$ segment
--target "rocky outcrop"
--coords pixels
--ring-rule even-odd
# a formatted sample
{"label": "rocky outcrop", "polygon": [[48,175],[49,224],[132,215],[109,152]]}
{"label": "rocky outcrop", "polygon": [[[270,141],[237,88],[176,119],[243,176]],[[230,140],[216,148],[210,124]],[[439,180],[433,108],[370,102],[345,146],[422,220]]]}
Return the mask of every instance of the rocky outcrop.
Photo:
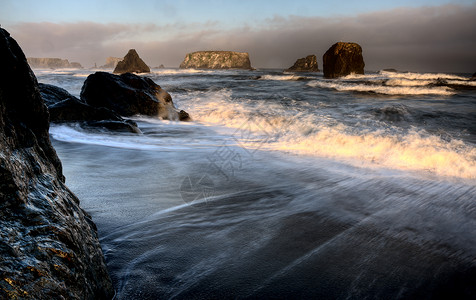
{"label": "rocky outcrop", "polygon": [[326,52],[323,57],[323,67],[324,77],[329,78],[335,78],[352,74],[364,74],[364,68],[365,64],[363,59],[361,46],[355,43],[342,42],[338,42],[330,47]]}
{"label": "rocky outcrop", "polygon": [[135,49],[130,49],[126,55],[122,60],[118,62],[113,72],[114,73],[119,74],[128,73],[148,73],[150,72],[150,68],[145,63],[139,56]]}
{"label": "rocky outcrop", "polygon": [[49,127],[48,112],[39,92],[37,81],[22,51],[14,39],[5,30],[0,28],[0,57],[2,61],[2,70],[0,77],[0,222],[2,230],[0,232],[0,299],[109,299],[114,294],[97,235],[96,228],[89,215],[80,208],[78,199],[65,185],[60,161],[50,142],[48,131]]}
{"label": "rocky outcrop", "polygon": [[114,69],[117,65],[119,62],[123,60],[123,58],[113,57],[107,57],[106,60],[106,64],[100,67],[102,69]]}
{"label": "rocky outcrop", "polygon": [[82,68],[81,64],[76,62],[72,62],[70,63],[67,59],[53,58],[36,58],[30,57],[26,59],[31,68],[49,68],[53,69],[66,68]]}
{"label": "rocky outcrop", "polygon": [[293,66],[288,69],[284,71],[291,72],[319,72],[318,66],[317,59],[315,55],[308,55],[307,57],[298,59],[294,64]]}
{"label": "rocky outcrop", "polygon": [[186,55],[184,61],[180,64],[180,68],[210,69],[252,69],[248,53],[241,52],[225,51],[198,51]]}
{"label": "rocky outcrop", "polygon": [[100,107],[100,108],[91,106],[85,103],[73,96],[63,89],[52,85],[39,83],[39,86],[42,97],[47,105],[50,115],[50,121],[59,123],[62,122],[79,122],[82,127],[95,128],[104,128],[110,130],[135,133],[141,133],[136,123],[130,120],[125,120],[116,113],[106,108]]}
{"label": "rocky outcrop", "polygon": [[97,72],[88,76],[81,90],[81,99],[86,103],[95,107],[104,107],[114,111],[123,116],[131,116],[139,114],[154,116],[169,120],[190,120],[189,116],[177,110],[174,106],[171,96],[158,85],[153,82],[150,78],[142,77],[129,73],[120,75],[116,75],[104,72]]}

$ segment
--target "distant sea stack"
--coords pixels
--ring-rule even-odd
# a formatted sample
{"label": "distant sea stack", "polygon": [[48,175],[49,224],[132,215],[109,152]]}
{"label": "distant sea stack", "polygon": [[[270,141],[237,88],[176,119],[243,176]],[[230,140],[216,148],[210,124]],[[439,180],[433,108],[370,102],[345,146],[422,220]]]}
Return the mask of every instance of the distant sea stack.
{"label": "distant sea stack", "polygon": [[110,68],[114,69],[117,65],[119,62],[123,60],[123,58],[113,57],[107,57],[106,60],[106,64],[100,67],[100,68],[105,69],[110,69]]}
{"label": "distant sea stack", "polygon": [[188,53],[185,57],[184,61],[180,64],[180,68],[210,69],[245,69],[250,70],[252,69],[248,53],[243,52],[223,51],[197,51],[199,52]]}
{"label": "distant sea stack", "polygon": [[139,56],[135,49],[130,49],[126,55],[123,60],[119,61],[113,72],[113,73],[117,74],[130,73],[148,73],[150,72],[150,68],[145,63]]}
{"label": "distant sea stack", "polygon": [[330,47],[326,52],[323,57],[323,67],[324,77],[329,78],[335,78],[352,74],[364,74],[364,68],[365,64],[363,59],[361,46],[356,43],[342,42],[338,42]]}
{"label": "distant sea stack", "polygon": [[294,64],[293,66],[285,70],[285,71],[292,72],[319,72],[318,66],[317,59],[315,55],[308,55],[307,57],[298,59]]}
{"label": "distant sea stack", "polygon": [[67,59],[53,58],[38,58],[30,57],[26,59],[31,68],[49,68],[53,69],[66,68],[82,68],[81,64],[76,62],[72,62],[70,63]]}
{"label": "distant sea stack", "polygon": [[47,109],[40,94],[36,77],[30,68],[20,47],[7,31],[0,28],[0,58],[2,62],[2,70],[0,84],[0,223],[0,230],[0,299],[110,299],[115,294],[107,270],[94,223],[89,215],[80,208],[78,198],[65,186],[61,163],[49,139],[49,118]]}

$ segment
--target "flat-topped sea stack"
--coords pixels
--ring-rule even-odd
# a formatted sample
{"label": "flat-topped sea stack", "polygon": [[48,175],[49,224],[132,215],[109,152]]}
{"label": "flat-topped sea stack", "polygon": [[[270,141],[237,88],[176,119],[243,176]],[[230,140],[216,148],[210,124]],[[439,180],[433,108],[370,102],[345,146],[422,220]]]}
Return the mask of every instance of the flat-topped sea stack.
{"label": "flat-topped sea stack", "polygon": [[148,73],[150,72],[150,68],[145,63],[139,56],[135,49],[130,49],[126,55],[123,60],[118,62],[113,72],[113,73],[117,74],[130,73]]}
{"label": "flat-topped sea stack", "polygon": [[250,70],[252,69],[248,53],[244,52],[222,51],[197,51],[199,52],[188,53],[185,57],[184,61],[180,64],[180,68],[208,69],[245,69]]}
{"label": "flat-topped sea stack", "polygon": [[67,59],[53,58],[40,58],[28,57],[27,61],[31,68],[49,68],[53,69],[66,68],[82,68],[81,64],[76,62],[72,62],[70,63]]}
{"label": "flat-topped sea stack", "polygon": [[318,66],[317,59],[315,55],[308,55],[307,57],[298,59],[294,64],[293,66],[285,70],[285,71],[290,72],[319,72]]}
{"label": "flat-topped sea stack", "polygon": [[361,46],[356,43],[346,42],[338,42],[331,46],[326,52],[323,57],[323,67],[324,77],[329,78],[336,78],[353,74],[364,74],[364,68],[365,64],[363,59]]}

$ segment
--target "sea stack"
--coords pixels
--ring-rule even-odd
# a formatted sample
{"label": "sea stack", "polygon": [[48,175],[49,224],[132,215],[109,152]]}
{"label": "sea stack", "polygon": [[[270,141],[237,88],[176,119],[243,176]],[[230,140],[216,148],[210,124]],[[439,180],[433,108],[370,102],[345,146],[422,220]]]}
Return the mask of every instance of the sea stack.
{"label": "sea stack", "polygon": [[52,69],[67,68],[76,68],[81,69],[82,67],[80,63],[76,62],[72,62],[70,63],[67,59],[53,58],[36,58],[30,57],[26,59],[31,68],[48,68]]}
{"label": "sea stack", "polygon": [[40,94],[36,77],[30,68],[20,47],[7,31],[0,28],[0,57],[2,64],[0,83],[0,223],[1,229],[0,234],[0,299],[111,299],[114,293],[98,238],[95,225],[89,215],[80,208],[78,198],[66,187],[61,163],[49,139],[49,120],[48,111]]}
{"label": "sea stack", "polygon": [[315,55],[308,55],[307,57],[298,59],[294,64],[293,66],[285,70],[285,71],[290,72],[319,72],[318,66],[317,59]]}
{"label": "sea stack", "polygon": [[252,69],[248,53],[244,52],[222,51],[197,51],[199,52],[188,53],[185,57],[184,61],[180,64],[180,68],[210,69],[245,69],[250,70]]}
{"label": "sea stack", "polygon": [[139,56],[135,49],[130,49],[126,55],[123,60],[118,62],[113,72],[113,73],[117,74],[130,73],[148,73],[150,72],[150,68],[145,63]]}
{"label": "sea stack", "polygon": [[364,68],[365,64],[363,59],[361,46],[356,43],[344,42],[338,42],[331,46],[326,52],[323,57],[323,67],[324,77],[329,78],[336,78],[353,74],[364,74]]}

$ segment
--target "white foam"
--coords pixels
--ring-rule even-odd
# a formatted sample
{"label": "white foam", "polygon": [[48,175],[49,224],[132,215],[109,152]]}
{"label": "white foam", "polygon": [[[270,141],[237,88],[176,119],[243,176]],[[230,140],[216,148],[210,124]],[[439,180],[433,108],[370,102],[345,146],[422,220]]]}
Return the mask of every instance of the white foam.
{"label": "white foam", "polygon": [[202,74],[213,73],[213,71],[211,70],[191,69],[160,69],[158,70],[156,69],[151,72],[152,74],[165,75],[170,75],[189,74]]}
{"label": "white foam", "polygon": [[447,80],[446,82],[449,84],[459,85],[466,86],[476,86],[476,81],[464,80]]}
{"label": "white foam", "polygon": [[392,72],[380,71],[379,73],[388,77],[389,78],[402,78],[412,80],[428,80],[447,79],[462,80],[466,80],[468,79],[464,77],[451,74],[439,73],[410,73],[412,72],[404,73]]}
{"label": "white foam", "polygon": [[476,179],[476,148],[459,140],[446,141],[437,136],[431,135],[423,131],[419,132],[415,131],[405,133],[392,129],[384,130],[352,128],[337,122],[333,119],[296,110],[292,110],[278,103],[268,103],[260,105],[255,102],[244,102],[233,101],[231,91],[224,89],[219,91],[190,95],[194,99],[188,102],[187,110],[194,116],[194,120],[204,123],[225,126],[232,129],[235,138],[239,140],[239,144],[251,149],[267,150],[285,152],[302,155],[309,155],[336,159],[353,165],[369,167],[375,166],[403,170],[421,171],[444,176],[453,176],[472,179]]}
{"label": "white foam", "polygon": [[385,82],[385,85],[390,86],[425,86],[435,82],[431,80],[417,80],[398,78],[394,78],[396,79],[390,79]]}
{"label": "white foam", "polygon": [[269,80],[286,81],[295,81],[307,78],[305,77],[299,76],[292,74],[288,75],[264,75],[260,77],[260,80]]}
{"label": "white foam", "polygon": [[366,84],[359,84],[347,83],[335,81],[312,81],[307,84],[312,87],[316,87],[334,89],[338,91],[372,92],[380,94],[391,95],[452,95],[456,93],[449,88],[445,87],[435,87],[391,86],[372,85]]}

